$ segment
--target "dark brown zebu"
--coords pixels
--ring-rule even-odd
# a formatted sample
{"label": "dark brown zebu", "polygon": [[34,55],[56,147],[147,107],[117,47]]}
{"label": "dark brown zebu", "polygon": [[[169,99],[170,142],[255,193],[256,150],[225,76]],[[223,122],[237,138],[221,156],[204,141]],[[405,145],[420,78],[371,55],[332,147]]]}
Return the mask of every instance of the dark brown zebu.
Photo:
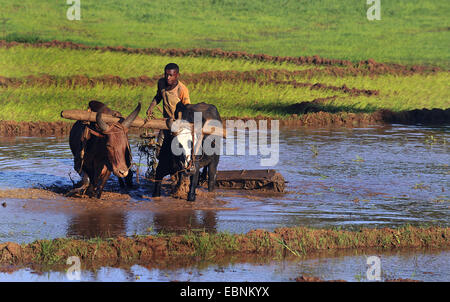
{"label": "dark brown zebu", "polygon": [[69,142],[72,153],[74,156],[74,169],[83,177],[82,186],[73,190],[68,194],[70,195],[77,193],[87,193],[89,197],[93,197],[95,193],[97,198],[100,198],[105,184],[110,176],[111,172],[119,178],[125,178],[129,173],[131,153],[127,135],[128,129],[138,115],[142,105],[139,103],[135,110],[126,118],[116,123],[109,125],[102,120],[102,110],[98,110],[96,117],[96,123],[89,123],[78,121],[74,124],[70,132]]}

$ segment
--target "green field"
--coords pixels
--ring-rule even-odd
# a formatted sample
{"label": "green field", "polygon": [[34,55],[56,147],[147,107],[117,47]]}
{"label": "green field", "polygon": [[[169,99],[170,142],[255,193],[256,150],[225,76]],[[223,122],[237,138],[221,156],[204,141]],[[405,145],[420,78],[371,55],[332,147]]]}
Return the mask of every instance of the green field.
{"label": "green field", "polygon": [[[293,104],[327,98],[320,106],[327,112],[372,112],[384,108],[396,111],[427,108],[450,108],[449,48],[450,42],[448,19],[450,3],[443,1],[381,1],[381,21],[368,21],[366,17],[367,1],[306,1],[212,0],[170,1],[170,7],[163,1],[105,1],[81,0],[81,21],[70,21],[66,19],[67,1],[25,1],[0,0],[0,33],[6,41],[32,42],[56,40],[77,42],[92,46],[123,46],[135,48],[220,48],[231,51],[241,51],[281,56],[318,56],[355,62],[372,58],[379,62],[439,66],[441,71],[403,75],[388,73],[365,75],[331,75],[326,72],[327,66],[225,58],[131,54],[120,52],[50,48],[27,48],[20,46],[0,49],[0,77],[11,78],[26,81],[27,77],[49,75],[62,80],[51,85],[44,85],[24,83],[20,85],[0,85],[0,120],[33,121],[57,121],[61,110],[86,108],[88,101],[95,99],[105,102],[113,108],[128,113],[140,102],[147,107],[156,92],[155,85],[117,85],[71,86],[64,83],[64,79],[79,75],[91,78],[112,75],[124,79],[143,76],[154,77],[162,74],[163,68],[168,62],[176,62],[187,79],[201,78],[205,72],[223,72],[234,71],[238,76],[249,71],[258,81],[241,81],[220,77],[210,82],[204,79],[187,83],[194,104],[201,101],[216,104],[222,116],[264,116],[285,118],[297,112],[291,110]],[[286,81],[294,81],[310,85],[319,83],[331,86],[375,90],[377,95],[355,95],[332,89],[311,89],[307,87],[295,87]],[[283,70],[283,74],[275,77],[264,74],[268,70]],[[312,76],[300,75],[295,72],[316,69]],[[287,83],[272,83],[276,79]]]}
{"label": "green field", "polygon": [[[311,101],[315,99],[336,96],[335,99],[323,102],[324,110],[331,112],[347,111],[352,112],[372,112],[378,109],[387,108],[396,111],[420,108],[448,108],[450,97],[450,74],[446,71],[434,73],[416,74],[405,76],[388,74],[373,76],[334,76],[320,73],[312,77],[290,74],[276,78],[280,80],[295,80],[302,83],[322,83],[337,87],[344,85],[351,88],[378,90],[380,94],[373,96],[361,95],[355,96],[327,89],[313,90],[307,87],[294,87],[288,84],[261,84],[242,81],[233,81],[229,79],[217,80],[206,83],[202,81],[188,85],[193,102],[206,102],[215,104],[223,116],[254,116],[261,115],[273,117],[285,118],[296,112],[289,111],[289,106],[296,103]],[[167,61],[175,61],[193,77],[204,72],[233,70],[238,72],[253,71],[254,76],[262,80],[270,79],[260,70],[282,70],[289,71],[310,69],[316,67],[309,65],[298,66],[286,63],[282,64],[218,58],[168,57],[83,50],[24,48],[19,46],[7,49],[0,49],[0,67],[5,77],[24,79],[29,75],[51,75],[62,78],[74,75],[85,75],[89,77],[100,77],[106,75],[116,75],[122,78],[137,77],[144,75],[150,77],[160,75]],[[116,109],[124,112],[131,111],[139,101],[148,106],[156,92],[156,85],[140,86],[120,85],[70,86],[64,83],[56,83],[52,85],[23,84],[17,87],[13,86],[0,88],[0,101],[2,105],[0,119],[23,121],[59,121],[59,112],[64,109],[77,109],[86,108],[88,102],[94,99],[102,101]],[[84,64],[77,64],[84,57]]]}
{"label": "green field", "polygon": [[381,1],[381,20],[369,21],[366,14],[369,7],[364,0],[276,0],[272,1],[258,0],[172,0],[168,5],[166,1],[145,1],[81,0],[81,21],[69,21],[66,14],[69,7],[64,0],[55,1],[45,0],[0,0],[0,17],[9,19],[0,31],[8,39],[32,39],[72,41],[90,45],[113,46],[176,48],[216,48],[284,56],[310,56],[316,54],[323,57],[357,61],[372,58],[377,61],[407,64],[432,64],[448,67],[450,59],[449,48],[450,40],[448,15],[450,11],[450,1],[414,0]]}

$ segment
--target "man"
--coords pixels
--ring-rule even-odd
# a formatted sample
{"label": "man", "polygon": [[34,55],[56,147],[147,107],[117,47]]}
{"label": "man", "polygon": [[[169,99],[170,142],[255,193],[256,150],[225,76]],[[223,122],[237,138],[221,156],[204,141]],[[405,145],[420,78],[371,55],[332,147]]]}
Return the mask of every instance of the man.
{"label": "man", "polygon": [[[182,82],[178,80],[179,76],[179,66],[174,63],[170,63],[165,66],[164,73],[164,78],[159,79],[158,84],[157,92],[146,113],[148,117],[152,116],[153,108],[163,100],[163,117],[168,118],[175,119],[175,113],[177,104],[181,101],[183,105],[190,104],[189,92],[186,86]],[[160,131],[157,140],[157,154],[163,143],[165,135],[168,135],[169,129],[164,131]]]}

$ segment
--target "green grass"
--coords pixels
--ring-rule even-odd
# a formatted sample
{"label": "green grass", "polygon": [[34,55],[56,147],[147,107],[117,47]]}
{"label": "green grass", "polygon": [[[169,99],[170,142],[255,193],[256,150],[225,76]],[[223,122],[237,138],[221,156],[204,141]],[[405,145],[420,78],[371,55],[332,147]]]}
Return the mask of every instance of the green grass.
{"label": "green grass", "polygon": [[[169,8],[165,2],[155,1],[150,2],[140,1],[129,2],[81,0],[81,21],[70,21],[66,19],[67,6],[64,1],[25,1],[0,0],[0,33],[7,41],[35,42],[39,40],[67,40],[91,45],[108,46],[179,48],[217,48],[285,56],[305,56],[317,54],[324,57],[357,61],[373,57],[376,61],[409,64],[434,64],[448,69],[450,60],[448,49],[450,38],[447,17],[450,7],[449,1],[382,1],[382,20],[369,22],[366,18],[366,1],[349,0],[337,1],[330,0],[314,1],[210,0],[172,1]],[[330,90],[314,90],[283,85],[222,81],[188,84],[193,103],[204,102],[216,104],[222,116],[264,116],[284,118],[294,113],[289,108],[292,104],[311,101],[318,98],[337,97],[320,104],[324,110],[330,112],[373,112],[378,109],[390,109],[394,111],[428,108],[450,108],[450,76],[448,71],[400,76],[386,74],[374,76],[334,76],[318,74],[311,78],[304,76],[285,76],[279,79],[313,84],[318,83],[340,87],[344,84],[351,88],[378,90],[379,96],[355,96]],[[317,66],[206,57],[177,57],[52,48],[28,48],[17,46],[8,49],[0,47],[0,76],[24,79],[28,76],[46,74],[58,77],[81,75],[92,77],[112,75],[124,78],[161,75],[166,63],[175,62],[180,65],[182,74],[197,74],[209,71],[253,71],[258,80],[272,80],[256,70],[263,69],[303,70]],[[60,111],[67,109],[85,109],[90,100],[96,99],[125,114],[132,111],[138,102],[143,102],[142,117],[156,90],[155,86],[138,87],[97,85],[93,87],[70,87],[60,83],[50,86],[26,85],[5,87],[0,86],[0,120],[33,121],[58,121]],[[9,18],[3,27],[2,18]]]}
{"label": "green grass", "polygon": [[[0,104],[3,108],[0,112],[0,120],[33,121],[55,121],[62,119],[58,116],[62,110],[75,109],[86,109],[89,101],[94,99],[104,102],[113,108],[126,114],[132,111],[140,100],[146,109],[156,93],[156,87],[142,87],[97,85],[93,87],[80,87],[72,88],[65,86],[52,86],[48,87],[32,86],[17,88],[0,88]],[[301,90],[287,87],[283,88],[268,86],[260,87],[256,84],[242,83],[238,84],[224,83],[218,83],[209,85],[203,85],[199,84],[190,86],[191,92],[191,98],[195,103],[203,101],[214,104],[218,107],[222,116],[254,116],[258,114],[265,114],[271,116],[279,116],[284,114],[266,112],[264,108],[272,103],[285,104],[294,103],[303,99],[308,100],[323,96],[324,92],[306,89]],[[156,116],[160,116],[159,110],[155,110]],[[261,106],[259,111],[255,105]],[[142,110],[141,117],[146,111]]]}
{"label": "green grass", "polygon": [[105,1],[81,0],[81,21],[69,21],[66,17],[68,6],[65,1],[0,0],[0,18],[9,18],[4,27],[0,22],[0,34],[11,40],[29,41],[58,39],[84,43],[91,45],[112,46],[178,48],[218,48],[284,56],[317,55],[325,57],[355,61],[372,58],[378,61],[408,64],[431,64],[449,68],[450,55],[448,49],[450,39],[448,17],[450,1],[414,0],[381,1],[381,21],[368,21],[365,14],[369,6],[363,0],[280,0],[276,1],[254,0],[172,0],[169,6],[166,1]]}
{"label": "green grass", "polygon": [[285,63],[260,62],[241,59],[211,58],[203,57],[172,57],[153,55],[129,54],[114,52],[104,52],[92,50],[77,50],[54,48],[26,48],[20,46],[7,49],[0,47],[0,76],[11,77],[22,77],[34,74],[49,74],[57,76],[68,76],[76,74],[82,74],[90,77],[108,75],[114,75],[126,78],[144,75],[151,76],[163,74],[164,66],[170,62],[175,61],[180,67],[180,73],[197,73],[220,70],[228,70],[245,71],[261,69],[275,69],[298,70],[306,69],[312,67],[307,65],[301,66]]}
{"label": "green grass", "polygon": [[[254,83],[242,82],[238,83],[226,82],[214,82],[209,84],[199,83],[189,85],[192,103],[203,102],[215,104],[223,117],[238,116],[245,116],[252,117],[260,115],[284,118],[293,113],[287,108],[293,104],[336,95],[336,99],[324,102],[322,105],[327,112],[365,112],[369,113],[382,108],[396,111],[427,108],[448,108],[450,98],[448,86],[450,75],[446,72],[435,75],[416,75],[404,77],[385,75],[374,78],[364,77],[349,77],[343,78],[327,77],[319,79],[330,85],[341,86],[344,82],[349,87],[367,88],[380,90],[380,94],[376,96],[350,96],[342,92],[327,90],[312,90],[308,88],[294,88],[290,85],[261,85]],[[73,109],[86,109],[89,101],[94,99],[104,102],[113,108],[126,114],[132,111],[138,102],[142,102],[144,109],[141,113],[142,118],[146,108],[154,97],[156,90],[156,86],[111,86],[100,84],[93,87],[69,87],[65,85],[39,86],[27,86],[0,88],[0,119],[5,120],[28,121],[54,121],[61,120],[59,114],[62,110]],[[298,79],[306,82],[315,83],[317,79]],[[155,110],[156,116],[160,116],[159,110]]]}
{"label": "green grass", "polygon": [[[347,94],[330,90],[312,90],[308,88],[295,88],[290,85],[260,84],[241,81],[217,81],[206,84],[202,82],[188,85],[193,103],[204,102],[215,104],[223,117],[238,116],[253,117],[259,115],[284,118],[293,113],[288,107],[293,104],[333,96],[338,98],[322,103],[324,110],[331,112],[371,112],[383,108],[395,111],[428,108],[448,108],[450,104],[450,74],[446,71],[430,74],[417,74],[406,76],[397,76],[388,74],[375,76],[334,76],[319,74],[311,78],[304,76],[284,76],[277,79],[311,83],[320,83],[340,87],[344,84],[351,88],[367,89],[380,91],[378,96],[351,96]],[[80,50],[13,47],[9,49],[0,49],[0,76],[24,78],[29,75],[47,74],[60,77],[82,74],[93,77],[111,74],[125,78],[146,75],[150,77],[160,74],[164,66],[170,61],[176,61],[185,73],[194,74],[209,71],[255,71],[254,76],[261,80],[270,80],[262,73],[255,72],[258,68],[296,70],[311,68],[312,66],[296,66],[292,64],[284,64],[217,58],[195,57],[172,57]],[[30,121],[57,121],[61,110],[86,108],[89,101],[94,99],[102,101],[111,107],[124,113],[131,112],[139,101],[146,107],[156,93],[156,86],[111,86],[100,84],[93,87],[69,87],[63,83],[49,86],[25,85],[17,87],[0,87],[0,119],[5,120]],[[160,116],[159,112],[155,111],[156,115]]]}
{"label": "green grass", "polygon": [[438,108],[445,109],[450,107],[450,74],[447,72],[441,72],[436,75],[423,75],[417,74],[409,76],[402,76],[386,75],[375,77],[362,76],[354,77],[350,76],[342,77],[318,77],[310,79],[311,83],[318,82],[326,82],[328,85],[341,86],[345,84],[349,87],[356,87],[360,89],[380,90],[379,96],[361,96],[341,99],[328,103],[334,106],[351,106],[355,109],[359,109],[363,111],[371,111],[371,109],[377,109],[386,108],[395,111],[418,109],[427,108],[427,109]]}
{"label": "green grass", "polygon": [[189,232],[180,235],[160,233],[153,236],[124,237],[108,239],[99,238],[88,240],[80,240],[68,238],[61,238],[50,240],[38,240],[32,243],[18,246],[14,257],[5,246],[0,244],[0,264],[25,263],[45,264],[52,265],[63,264],[69,256],[77,256],[82,259],[83,267],[92,264],[105,267],[105,263],[134,263],[138,264],[143,262],[152,264],[155,258],[159,264],[177,263],[173,260],[182,259],[184,264],[189,265],[193,262],[198,263],[198,259],[209,260],[216,260],[221,259],[225,256],[255,256],[261,259],[281,259],[286,255],[293,255],[300,257],[319,251],[342,249],[362,250],[368,248],[392,249],[411,248],[448,249],[449,245],[448,238],[450,230],[444,227],[414,227],[407,225],[394,229],[371,229],[363,228],[352,231],[336,229],[319,229],[303,227],[287,228],[278,228],[271,232],[264,230],[254,230],[244,234]]}

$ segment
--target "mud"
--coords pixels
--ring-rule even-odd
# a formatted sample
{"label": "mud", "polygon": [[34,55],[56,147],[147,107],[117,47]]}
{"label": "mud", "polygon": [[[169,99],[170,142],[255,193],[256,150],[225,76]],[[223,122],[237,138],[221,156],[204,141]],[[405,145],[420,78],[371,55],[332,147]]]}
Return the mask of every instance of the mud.
{"label": "mud", "polygon": [[[295,88],[309,88],[312,90],[326,90],[337,91],[354,96],[364,95],[369,96],[378,95],[380,91],[367,89],[349,88],[345,84],[339,87],[322,83],[313,83],[298,82],[294,80],[287,81],[274,79],[262,80],[258,79],[262,75],[266,76],[273,73],[269,70],[260,69],[254,72],[247,71],[243,72],[231,71],[214,71],[195,74],[183,74],[183,81],[187,84],[191,84],[221,82],[230,82],[237,83],[244,82],[255,83],[260,86],[269,85],[289,85]],[[124,78],[112,75],[107,75],[99,77],[90,77],[83,75],[78,75],[63,77],[48,75],[40,75],[38,76],[30,75],[23,78],[16,78],[0,77],[0,87],[19,87],[23,85],[39,86],[63,85],[68,87],[85,86],[92,87],[99,84],[111,86],[155,86],[160,76],[149,77],[144,75],[138,77]],[[295,72],[288,73],[284,74],[294,76]]]}
{"label": "mud", "polygon": [[437,67],[421,66],[417,65],[409,66],[387,63],[380,63],[370,59],[365,60],[355,63],[345,60],[322,58],[317,55],[311,56],[289,57],[273,56],[265,54],[253,54],[245,52],[233,51],[226,51],[219,49],[206,49],[202,48],[190,49],[172,49],[150,48],[132,48],[120,46],[91,46],[83,44],[71,42],[66,42],[54,40],[49,42],[26,43],[16,42],[8,42],[1,39],[0,47],[7,48],[18,46],[40,48],[49,48],[54,47],[66,49],[106,51],[113,52],[118,52],[130,54],[160,55],[167,56],[213,57],[235,59],[240,59],[269,62],[282,63],[288,63],[300,65],[337,66],[360,68],[364,68],[373,73],[390,73],[399,74],[397,73],[409,74],[440,71],[441,69]]}
{"label": "mud", "polygon": [[264,230],[254,230],[244,234],[215,233],[217,234],[188,232],[182,235],[170,234],[160,234],[153,236],[120,237],[108,239],[97,238],[88,240],[67,239],[41,240],[22,245],[12,242],[0,243],[0,264],[35,264],[62,265],[69,256],[78,256],[84,262],[111,266],[120,263],[172,263],[180,261],[185,263],[214,258],[218,259],[229,256],[242,256],[251,255],[279,259],[292,254],[300,256],[323,250],[378,248],[388,250],[404,248],[433,248],[448,249],[450,245],[450,228],[433,227],[423,228],[407,226],[396,229],[385,228],[381,229],[369,229],[363,228],[358,231],[348,231],[328,229],[313,229],[304,227],[284,228],[279,228],[271,232]]}
{"label": "mud", "polygon": [[408,124],[412,125],[414,124],[437,125],[446,125],[450,124],[450,107],[444,110],[435,108],[433,109],[427,109],[417,109],[406,111],[395,112],[385,109],[380,110],[375,113],[386,123],[404,124]]}
{"label": "mud", "polygon": [[[302,102],[285,106],[274,105],[269,108],[262,109],[286,114],[290,114],[290,117],[279,120],[279,125],[283,127],[294,128],[299,127],[322,128],[338,128],[343,127],[347,128],[362,127],[373,125],[404,124],[409,125],[450,125],[450,108],[444,110],[436,108],[432,109],[417,109],[413,110],[396,112],[385,109],[378,110],[372,113],[331,112],[327,112],[325,108],[321,104],[326,101],[337,98],[335,95],[327,98],[318,98],[311,101]],[[225,119],[241,119],[245,121],[250,120],[267,120],[270,128],[270,121],[275,119],[270,117],[258,116],[256,117],[229,117]],[[338,109],[330,109],[334,111]]]}
{"label": "mud", "polygon": [[[183,176],[178,186],[176,180],[173,180],[173,181],[170,187],[170,195],[171,197],[183,200],[187,200],[188,194],[190,190],[190,181],[189,177]],[[196,191],[196,197],[199,198],[213,198],[217,195],[213,192],[207,192],[207,191],[200,188],[198,188],[194,191]]]}
{"label": "mud", "polygon": [[[233,208],[225,207],[226,202],[216,198],[216,195],[228,196],[230,194],[224,193],[217,194],[208,192],[202,188],[196,188],[197,198],[196,202],[186,202],[187,194],[188,190],[181,192],[179,197],[175,194],[173,184],[168,180],[164,180],[163,185],[163,191],[167,190],[172,198],[152,198],[143,194],[137,201],[138,196],[131,195],[127,193],[104,191],[101,198],[90,198],[85,195],[75,195],[67,198],[66,194],[73,188],[70,186],[54,186],[43,188],[22,188],[16,189],[0,190],[0,198],[7,199],[40,200],[49,200],[53,201],[51,205],[52,209],[62,211],[72,211],[67,206],[69,202],[75,208],[78,206],[84,209],[99,210],[115,209],[116,210],[142,210],[156,212],[176,211],[188,209],[191,210],[233,210]],[[27,203],[25,206],[27,210],[36,211],[46,210],[44,205]],[[140,201],[152,199],[153,203],[144,203]],[[4,207],[8,206],[6,201]]]}
{"label": "mud", "polygon": [[384,281],[386,282],[422,282],[418,280],[408,279],[399,278],[397,279],[388,279]]}
{"label": "mud", "polygon": [[114,192],[104,192],[101,199],[91,198],[86,197],[88,196],[80,196],[69,198],[64,195],[69,192],[71,188],[69,187],[61,187],[53,186],[55,187],[44,189],[33,188],[29,189],[22,189],[0,190],[0,198],[30,199],[45,199],[57,201],[67,200],[68,201],[76,201],[85,199],[86,200],[90,199],[92,201],[128,201],[132,198],[128,195]]}
{"label": "mud", "polygon": [[[39,121],[35,122],[23,121],[10,121],[0,120],[0,136],[11,137],[22,136],[45,137],[57,137],[66,136],[69,134],[74,122],[59,121],[55,122],[45,122]],[[130,128],[129,133],[135,134],[139,134],[141,130],[138,128]]]}
{"label": "mud", "polygon": [[301,276],[296,278],[295,281],[298,282],[348,282],[345,280],[324,280],[318,277],[312,276],[303,276],[303,275]]}
{"label": "mud", "polygon": [[[302,276],[304,275],[301,276],[296,278],[295,281],[298,282],[348,282],[345,280],[340,280],[342,279],[334,280],[324,280],[318,277],[312,276]],[[397,279],[387,279],[383,281],[386,282],[420,282],[422,281],[410,279],[405,279],[399,278]]]}
{"label": "mud", "polygon": [[72,122],[66,122],[62,121],[58,122],[30,122],[4,121],[0,121],[0,135],[3,136],[63,136],[68,134],[73,124]]}

